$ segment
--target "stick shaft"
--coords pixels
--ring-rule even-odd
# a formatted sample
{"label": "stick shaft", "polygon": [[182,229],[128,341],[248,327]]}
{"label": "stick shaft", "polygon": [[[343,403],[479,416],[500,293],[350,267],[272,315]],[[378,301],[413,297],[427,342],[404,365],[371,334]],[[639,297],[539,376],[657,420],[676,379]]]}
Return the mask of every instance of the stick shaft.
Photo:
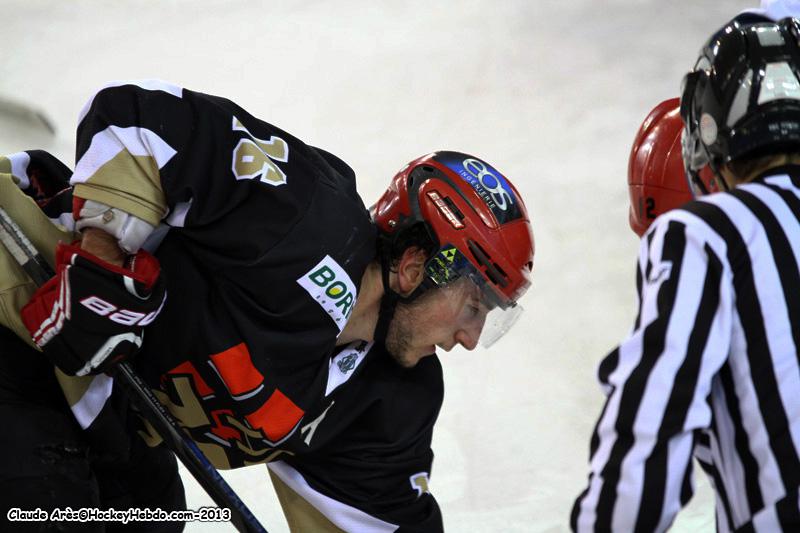
{"label": "stick shaft", "polygon": [[51,120],[41,111],[19,101],[11,100],[0,96],[0,117],[7,117],[15,120],[16,122],[42,130],[44,130],[51,135],[55,135],[55,129]]}

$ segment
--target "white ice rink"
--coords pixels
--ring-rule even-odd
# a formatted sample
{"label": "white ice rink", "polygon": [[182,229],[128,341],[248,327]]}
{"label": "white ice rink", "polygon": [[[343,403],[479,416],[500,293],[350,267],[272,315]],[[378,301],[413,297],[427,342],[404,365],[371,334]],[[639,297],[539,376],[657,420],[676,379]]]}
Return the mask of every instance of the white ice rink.
{"label": "white ice rink", "polygon": [[[522,302],[527,310],[513,332],[490,352],[456,350],[441,355],[445,372],[445,402],[434,437],[435,460],[431,488],[442,507],[446,529],[453,532],[551,532],[567,530],[569,512],[586,479],[589,437],[603,398],[594,376],[597,362],[625,335],[634,317],[634,267],[638,241],[628,227],[626,169],[629,148],[637,127],[654,104],[678,94],[680,81],[707,35],[753,1],[639,0],[466,0],[233,2],[229,1],[67,1],[0,0],[3,16],[0,50],[0,94],[34,103],[51,116],[59,131],[51,139],[24,125],[0,118],[0,153],[43,147],[74,166],[74,128],[78,111],[96,87],[109,80],[158,77],[203,92],[227,96],[256,115],[342,157],[357,171],[360,191],[367,204],[375,200],[396,170],[413,157],[441,148],[476,153],[505,173],[522,191],[532,216],[536,245],[534,285]],[[224,474],[271,533],[288,531],[263,465]],[[697,470],[697,495],[676,522],[673,531],[713,531],[713,499],[703,474]],[[210,506],[210,500],[186,474],[189,507]],[[228,531],[230,525],[189,524],[187,532]]]}

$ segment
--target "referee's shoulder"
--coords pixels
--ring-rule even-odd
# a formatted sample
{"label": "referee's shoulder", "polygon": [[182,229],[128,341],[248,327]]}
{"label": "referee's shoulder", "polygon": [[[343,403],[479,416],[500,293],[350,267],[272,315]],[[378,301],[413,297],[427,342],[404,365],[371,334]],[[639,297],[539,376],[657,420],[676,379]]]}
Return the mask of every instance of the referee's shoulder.
{"label": "referee's shoulder", "polygon": [[729,217],[726,207],[726,203],[729,199],[731,192],[727,191],[721,191],[699,197],[687,203],[675,210],[677,213],[684,212],[691,215],[697,219],[695,225],[702,225],[714,227],[723,219]]}
{"label": "referee's shoulder", "polygon": [[699,236],[710,232],[715,234],[713,230],[726,215],[724,208],[720,207],[723,193],[714,193],[688,202],[679,207],[666,212],[657,217],[648,230],[646,235],[655,234],[666,231],[670,225],[679,225],[686,228],[685,232],[690,232]]}
{"label": "referee's shoulder", "polygon": [[644,240],[651,253],[664,247],[675,246],[694,249],[698,253],[705,255],[712,253],[724,263],[730,252],[738,253],[744,246],[740,239],[734,236],[735,231],[727,205],[731,199],[728,192],[717,192],[694,200],[660,215],[652,224],[645,235]]}

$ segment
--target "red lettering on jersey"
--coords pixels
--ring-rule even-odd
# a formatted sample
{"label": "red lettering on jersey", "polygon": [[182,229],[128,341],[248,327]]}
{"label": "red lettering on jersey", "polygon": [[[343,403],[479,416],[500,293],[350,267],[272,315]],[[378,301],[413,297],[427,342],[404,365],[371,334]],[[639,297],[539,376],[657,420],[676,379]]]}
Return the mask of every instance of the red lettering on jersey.
{"label": "red lettering on jersey", "polygon": [[221,419],[222,415],[226,414],[234,417],[233,410],[221,409],[210,412],[211,416],[215,424],[211,428],[211,432],[218,437],[226,441],[233,440],[242,441],[242,436],[241,432],[231,427],[224,424]]}
{"label": "red lettering on jersey", "polygon": [[238,396],[252,391],[262,385],[264,376],[254,367],[248,348],[243,342],[220,353],[210,356],[210,359],[232,396]]}
{"label": "red lettering on jersey", "polygon": [[[214,392],[202,378],[194,366],[190,361],[185,361],[168,372],[167,374],[176,375],[190,375],[193,381],[193,384],[200,397],[206,397],[212,395]],[[161,375],[162,387],[166,381],[166,375]]]}
{"label": "red lettering on jersey", "polygon": [[[193,391],[205,400],[202,407],[211,421],[210,432],[216,437],[227,442],[244,442],[247,438],[241,430],[226,423],[226,418],[236,420],[258,432],[270,443],[276,443],[284,439],[295,429],[305,413],[302,409],[278,389],[274,390],[267,400],[255,411],[244,416],[244,421],[231,409],[214,409],[207,403],[215,392],[202,378],[192,362],[185,361],[168,372],[161,380],[165,384],[168,377],[180,375],[189,375],[193,383]],[[270,391],[265,389],[264,377],[254,366],[248,348],[243,342],[222,352],[209,356],[210,361],[230,393],[232,397],[243,396],[250,398],[264,398]],[[252,455],[260,450],[255,449],[248,452]],[[249,442],[248,449],[253,444]]]}
{"label": "red lettering on jersey", "polygon": [[276,442],[287,436],[302,418],[304,411],[296,405],[277,388],[264,405],[254,412],[245,416],[249,424],[256,429],[261,429],[270,441]]}

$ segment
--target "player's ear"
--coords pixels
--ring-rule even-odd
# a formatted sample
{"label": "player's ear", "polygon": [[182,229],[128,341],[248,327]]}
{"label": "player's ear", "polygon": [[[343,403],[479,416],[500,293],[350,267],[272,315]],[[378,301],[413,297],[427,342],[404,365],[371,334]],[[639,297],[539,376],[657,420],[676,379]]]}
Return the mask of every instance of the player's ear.
{"label": "player's ear", "polygon": [[397,274],[398,291],[401,295],[406,296],[410,294],[421,284],[424,278],[424,267],[427,260],[426,253],[420,247],[412,246],[405,250],[398,261],[396,270]]}

